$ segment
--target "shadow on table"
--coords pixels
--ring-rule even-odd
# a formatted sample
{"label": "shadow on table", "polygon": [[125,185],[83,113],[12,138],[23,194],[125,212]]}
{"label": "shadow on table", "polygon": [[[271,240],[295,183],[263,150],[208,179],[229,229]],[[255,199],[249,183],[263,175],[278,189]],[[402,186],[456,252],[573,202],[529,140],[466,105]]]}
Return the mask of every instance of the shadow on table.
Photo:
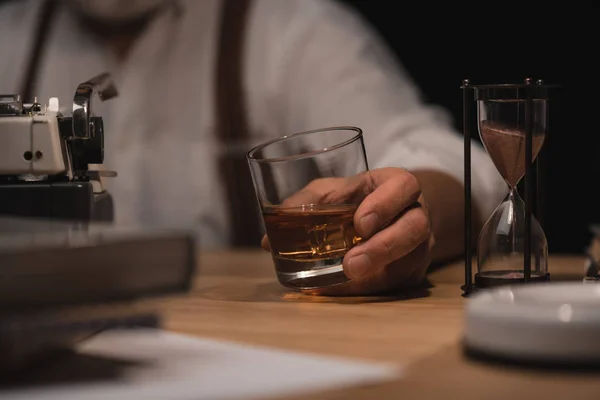
{"label": "shadow on table", "polygon": [[27,367],[2,376],[0,380],[0,399],[3,392],[49,386],[79,384],[106,381],[113,381],[122,379],[127,368],[143,365],[139,362],[77,353],[73,351],[65,351],[37,361]]}
{"label": "shadow on table", "polygon": [[322,296],[307,294],[289,289],[284,287],[276,281],[269,281],[256,284],[251,286],[243,283],[233,283],[226,285],[210,287],[196,292],[196,295],[202,297],[213,300],[226,301],[249,302],[289,302],[312,303],[351,304],[376,303],[393,302],[428,297],[433,286],[429,281],[424,282],[421,286],[411,290],[393,291],[371,296]]}
{"label": "shadow on table", "polygon": [[533,372],[546,372],[544,373],[554,372],[562,374],[571,374],[582,375],[592,374],[597,377],[600,377],[600,363],[596,362],[585,362],[579,363],[575,362],[567,363],[557,361],[549,360],[542,362],[531,360],[517,360],[506,357],[475,351],[465,348],[462,352],[463,357],[470,362],[493,367]]}
{"label": "shadow on table", "polygon": [[582,379],[593,378],[592,382],[597,386],[597,380],[600,376],[600,365],[595,364],[581,365],[570,365],[548,362],[542,363],[531,361],[517,361],[505,358],[469,351],[460,341],[451,345],[442,348],[428,357],[417,362],[411,366],[408,378],[417,378],[421,376],[434,374],[438,384],[460,387],[461,383],[468,382],[483,387],[487,386],[509,387],[517,383],[527,384],[536,381],[547,383],[551,380],[576,376],[582,378],[581,383],[586,381]]}

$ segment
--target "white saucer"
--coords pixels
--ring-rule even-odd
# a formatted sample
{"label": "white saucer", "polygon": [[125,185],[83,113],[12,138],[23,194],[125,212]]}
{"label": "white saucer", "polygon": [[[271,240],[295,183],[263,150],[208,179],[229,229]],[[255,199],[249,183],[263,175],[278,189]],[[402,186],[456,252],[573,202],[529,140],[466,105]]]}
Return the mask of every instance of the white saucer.
{"label": "white saucer", "polygon": [[574,283],[545,283],[497,287],[483,290],[477,293],[468,301],[465,314],[465,324],[464,343],[468,349],[494,356],[524,361],[581,362],[600,363],[600,284]]}

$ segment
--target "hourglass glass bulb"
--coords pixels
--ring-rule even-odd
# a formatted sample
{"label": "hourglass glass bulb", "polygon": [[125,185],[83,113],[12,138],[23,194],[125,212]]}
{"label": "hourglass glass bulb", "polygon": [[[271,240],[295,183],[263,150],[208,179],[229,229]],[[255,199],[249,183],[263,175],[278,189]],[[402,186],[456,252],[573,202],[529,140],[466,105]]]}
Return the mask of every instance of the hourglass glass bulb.
{"label": "hourglass glass bulb", "polygon": [[[518,129],[514,129],[506,128],[499,124],[488,121],[482,121],[480,124],[481,137],[487,151],[501,176],[505,179],[508,185],[514,187],[525,174],[526,137],[524,132]],[[545,136],[543,135],[534,135],[532,138],[532,160],[534,160],[539,152],[543,144]]]}
{"label": "hourglass glass bulb", "polygon": [[547,125],[547,97],[527,92],[535,83],[530,78],[524,87],[519,85],[513,86],[492,85],[477,92],[479,129],[480,136],[488,154],[499,172],[510,187],[509,194],[485,223],[478,240],[477,255],[478,274],[474,278],[477,287],[489,286],[524,280],[526,275],[528,281],[544,281],[548,279],[547,268],[547,242],[543,229],[535,218],[526,213],[524,203],[515,187],[525,174],[527,168],[526,163],[527,135],[531,134],[531,163],[535,160],[544,143]]}
{"label": "hourglass glass bulb", "polygon": [[[522,280],[524,276],[525,212],[525,204],[514,188],[496,209],[484,226],[479,236],[477,257],[478,265],[477,287],[491,286],[508,282],[512,280]],[[547,240],[543,230],[538,221],[532,215],[531,222],[531,281],[545,281],[547,277],[547,261],[548,255]]]}

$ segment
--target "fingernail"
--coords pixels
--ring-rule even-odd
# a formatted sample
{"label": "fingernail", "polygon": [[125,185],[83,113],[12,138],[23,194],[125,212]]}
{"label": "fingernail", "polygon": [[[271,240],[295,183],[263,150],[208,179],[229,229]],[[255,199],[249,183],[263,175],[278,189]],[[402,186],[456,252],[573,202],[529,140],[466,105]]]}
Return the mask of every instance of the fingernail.
{"label": "fingernail", "polygon": [[349,259],[348,264],[348,272],[351,278],[359,278],[369,273],[371,269],[371,263],[369,257],[365,254],[360,254]]}
{"label": "fingernail", "polygon": [[375,232],[378,227],[379,219],[377,215],[378,214],[372,213],[365,216],[360,219],[360,226],[362,231],[364,232],[365,236],[370,236]]}

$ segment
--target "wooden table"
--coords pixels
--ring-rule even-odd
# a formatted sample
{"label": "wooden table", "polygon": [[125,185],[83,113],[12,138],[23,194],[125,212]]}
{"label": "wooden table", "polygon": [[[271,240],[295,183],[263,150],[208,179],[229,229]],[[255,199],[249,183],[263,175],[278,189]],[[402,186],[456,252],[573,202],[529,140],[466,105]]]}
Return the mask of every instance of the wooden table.
{"label": "wooden table", "polygon": [[[204,254],[200,258],[200,266],[194,288],[189,296],[160,300],[167,329],[183,333],[292,350],[349,357],[366,360],[397,363],[406,367],[408,373],[396,381],[385,384],[333,391],[310,397],[314,399],[456,398],[460,399],[559,398],[563,399],[600,398],[600,372],[575,373],[544,371],[480,363],[464,358],[460,349],[464,300],[460,288],[463,277],[463,265],[457,263],[431,273],[429,279],[433,286],[424,292],[407,294],[401,297],[331,298],[308,296],[286,290],[277,283],[269,255],[261,251]],[[582,279],[584,257],[567,256],[552,256],[549,263],[552,279]]]}

